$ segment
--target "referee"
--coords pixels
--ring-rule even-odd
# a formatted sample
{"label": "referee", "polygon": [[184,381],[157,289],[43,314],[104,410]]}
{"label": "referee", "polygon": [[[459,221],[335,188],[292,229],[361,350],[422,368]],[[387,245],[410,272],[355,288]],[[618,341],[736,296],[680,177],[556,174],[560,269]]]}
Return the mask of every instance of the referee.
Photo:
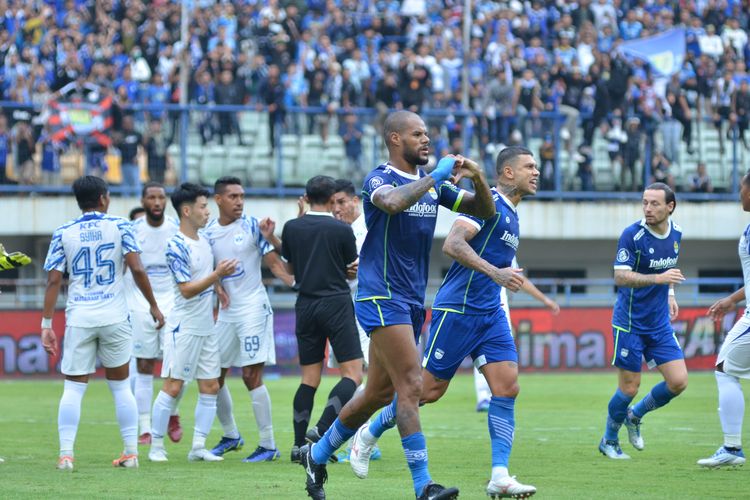
{"label": "referee", "polygon": [[[362,354],[347,276],[354,277],[358,256],[354,233],[349,225],[334,218],[332,214],[336,189],[335,179],[327,176],[316,176],[307,181],[305,197],[311,208],[306,214],[285,224],[282,233],[282,257],[290,274],[294,275],[299,291],[295,307],[296,317],[296,334],[302,379],[293,401],[293,423],[295,439],[291,454],[291,461],[299,463],[299,448],[307,441],[316,442],[332,424],[341,408],[353,395],[362,378]],[[308,430],[316,390],[320,383],[327,339],[330,343],[340,367],[341,380],[331,391],[325,408],[317,424]]]}

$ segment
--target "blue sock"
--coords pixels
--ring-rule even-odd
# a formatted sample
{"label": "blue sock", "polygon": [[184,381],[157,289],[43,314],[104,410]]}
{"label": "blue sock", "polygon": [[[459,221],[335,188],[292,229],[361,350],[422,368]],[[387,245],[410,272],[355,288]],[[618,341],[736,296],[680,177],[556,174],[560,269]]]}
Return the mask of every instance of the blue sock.
{"label": "blue sock", "polygon": [[396,426],[397,404],[397,394],[393,399],[392,403],[385,407],[377,417],[370,424],[369,431],[374,437],[379,438],[387,430]]}
{"label": "blue sock", "polygon": [[408,466],[412,476],[415,494],[418,497],[423,491],[426,486],[432,481],[428,469],[428,457],[426,443],[424,436],[421,432],[417,432],[401,440]]}
{"label": "blue sock", "polygon": [[677,395],[668,390],[667,383],[663,381],[653,387],[649,393],[639,402],[633,407],[633,413],[636,417],[641,418],[647,413],[663,406],[670,402]]}
{"label": "blue sock", "polygon": [[311,451],[311,455],[314,462],[318,464],[325,464],[330,456],[343,444],[356,433],[356,429],[348,429],[337,417],[333,424],[325,433],[318,442],[313,445]]}
{"label": "blue sock", "polygon": [[514,410],[515,398],[492,396],[488,413],[488,424],[491,441],[492,467],[502,466],[507,468],[513,443],[515,422],[514,419]]}
{"label": "blue sock", "polygon": [[604,437],[607,441],[618,441],[618,433],[627,415],[627,408],[633,398],[625,394],[618,388],[615,392],[610,401],[608,407],[608,414]]}

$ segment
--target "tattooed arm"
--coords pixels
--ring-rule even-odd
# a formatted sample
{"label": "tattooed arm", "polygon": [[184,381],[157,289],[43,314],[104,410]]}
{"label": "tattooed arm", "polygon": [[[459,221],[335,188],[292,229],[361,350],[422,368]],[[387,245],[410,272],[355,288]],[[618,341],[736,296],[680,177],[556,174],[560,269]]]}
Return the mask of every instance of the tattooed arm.
{"label": "tattooed arm", "polygon": [[461,201],[459,208],[459,212],[469,214],[483,219],[487,219],[494,216],[496,212],[495,205],[490,188],[485,178],[484,173],[477,163],[467,158],[463,158],[461,167],[458,174],[458,179],[465,177],[471,179],[476,193],[465,193]]}
{"label": "tattooed arm", "polygon": [[667,269],[664,273],[656,274],[642,274],[631,270],[615,269],[614,273],[615,283],[617,286],[634,288],[640,288],[655,285],[668,285],[672,286],[680,283],[685,280],[684,276],[679,269]]}
{"label": "tattooed arm", "polygon": [[479,231],[473,224],[459,218],[454,223],[443,246],[443,252],[463,266],[484,274],[491,278],[495,283],[515,292],[523,285],[524,280],[522,269],[508,268],[497,268],[478,255],[468,243]]}
{"label": "tattooed arm", "polygon": [[377,207],[390,215],[395,215],[405,210],[410,207],[420,199],[430,188],[435,186],[435,179],[431,176],[427,175],[416,181],[397,187],[386,186],[379,189],[372,195],[371,201]]}

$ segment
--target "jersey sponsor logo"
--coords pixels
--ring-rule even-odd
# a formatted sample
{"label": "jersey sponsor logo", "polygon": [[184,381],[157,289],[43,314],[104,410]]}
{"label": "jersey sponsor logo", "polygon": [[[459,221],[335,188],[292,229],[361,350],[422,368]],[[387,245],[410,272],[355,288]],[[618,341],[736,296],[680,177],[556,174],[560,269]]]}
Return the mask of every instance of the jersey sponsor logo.
{"label": "jersey sponsor logo", "polygon": [[92,220],[94,221],[80,222],[79,225],[79,230],[82,231],[92,229],[97,229],[101,227],[100,224],[101,220]]}
{"label": "jersey sponsor logo", "polygon": [[670,268],[676,266],[678,258],[674,257],[675,258],[665,257],[667,258],[655,259],[649,259],[649,269],[665,269]]}
{"label": "jersey sponsor logo", "polygon": [[505,242],[515,250],[518,248],[519,242],[519,237],[516,235],[505,230],[502,236],[501,235],[501,240]]}
{"label": "jersey sponsor logo", "polygon": [[617,261],[623,263],[627,262],[630,258],[630,254],[628,250],[626,249],[620,249],[617,254]]}
{"label": "jersey sponsor logo", "polygon": [[369,182],[371,192],[372,191],[373,191],[378,187],[379,187],[384,184],[384,180],[380,177],[372,177]]}
{"label": "jersey sponsor logo", "polygon": [[424,217],[436,217],[437,211],[437,205],[429,203],[423,202],[417,202],[406,210],[403,212],[411,216]]}

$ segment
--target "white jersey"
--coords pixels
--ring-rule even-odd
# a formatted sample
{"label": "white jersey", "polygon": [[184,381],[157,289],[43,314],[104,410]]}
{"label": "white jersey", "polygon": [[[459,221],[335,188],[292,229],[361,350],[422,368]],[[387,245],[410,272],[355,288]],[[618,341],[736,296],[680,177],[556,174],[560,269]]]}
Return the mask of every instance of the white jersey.
{"label": "white jersey", "polygon": [[54,232],[44,266],[45,271],[55,270],[69,273],[68,297],[66,307],[66,325],[89,328],[116,324],[128,319],[128,311],[123,282],[124,256],[131,252],[140,253],[140,249],[133,235],[129,220],[94,211],[85,213],[76,219],[61,226]]}
{"label": "white jersey", "polygon": [[[154,227],[147,223],[146,217],[141,217],[131,223],[133,235],[142,251],[141,260],[150,282],[157,303],[160,309],[165,315],[172,309],[174,302],[174,289],[173,280],[168,268],[166,255],[168,242],[179,230],[179,223],[175,218],[166,217],[160,226]],[[150,307],[146,299],[136,285],[129,269],[126,273],[126,285],[128,306],[130,311],[148,312]]]}
{"label": "white jersey", "polygon": [[[367,234],[367,228],[364,213],[361,213],[359,217],[352,222],[351,227],[355,236],[357,253],[359,255]],[[347,280],[352,293],[356,293],[358,278],[353,278],[355,279]]]}
{"label": "white jersey", "polygon": [[746,307],[745,315],[750,315],[750,234],[750,225],[748,225],[740,238],[738,251],[743,272]]}
{"label": "white jersey", "polygon": [[214,289],[212,285],[199,294],[189,299],[184,298],[179,289],[178,284],[199,280],[209,275],[213,270],[213,255],[208,241],[201,235],[195,240],[179,232],[168,241],[166,258],[173,281],[174,297],[175,301],[170,320],[170,328],[175,331],[187,332],[193,335],[204,336],[211,335],[214,323],[213,318],[213,297]]}
{"label": "white jersey", "polygon": [[230,304],[228,308],[219,310],[218,320],[228,322],[236,322],[241,321],[260,304],[268,304],[268,299],[266,289],[262,282],[261,269],[261,263],[262,257],[274,250],[273,246],[262,236],[257,218],[243,214],[239,219],[225,226],[220,225],[217,218],[210,221],[202,233],[209,243],[213,252],[215,262],[227,259],[238,259],[239,262],[233,274],[222,279],[222,284],[230,299]]}

